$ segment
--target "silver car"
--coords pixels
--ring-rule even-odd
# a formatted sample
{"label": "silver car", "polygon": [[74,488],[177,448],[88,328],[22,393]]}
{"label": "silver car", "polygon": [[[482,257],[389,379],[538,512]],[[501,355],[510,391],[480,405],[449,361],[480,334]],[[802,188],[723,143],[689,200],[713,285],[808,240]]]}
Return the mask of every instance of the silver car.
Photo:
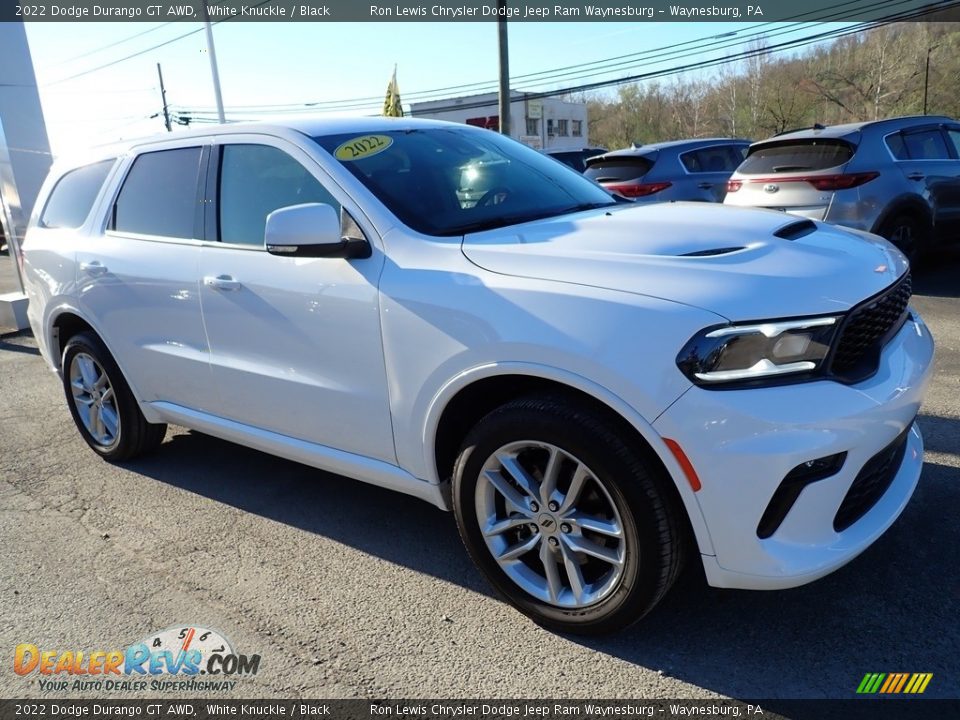
{"label": "silver car", "polygon": [[792,131],[752,145],[745,160],[729,180],[724,204],[769,208],[878,234],[890,240],[911,258],[934,243],[960,238],[960,122],[947,117],[915,116]]}
{"label": "silver car", "polygon": [[722,202],[726,191],[726,184],[731,174],[742,162],[751,141],[743,139],[710,138],[706,139],[671,141],[645,145],[635,145],[628,149],[614,151],[587,159],[584,174],[612,192],[642,202],[689,201]]}

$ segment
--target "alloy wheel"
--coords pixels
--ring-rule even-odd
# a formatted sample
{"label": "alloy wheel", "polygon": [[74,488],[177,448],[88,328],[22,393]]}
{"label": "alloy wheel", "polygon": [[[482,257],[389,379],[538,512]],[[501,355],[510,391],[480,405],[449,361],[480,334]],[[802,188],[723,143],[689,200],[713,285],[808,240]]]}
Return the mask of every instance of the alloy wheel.
{"label": "alloy wheel", "polygon": [[115,391],[102,365],[88,353],[80,352],[75,355],[70,364],[69,375],[73,401],[79,416],[86,430],[99,446],[109,450],[116,446],[120,437],[120,416],[117,408]]}
{"label": "alloy wheel", "polygon": [[520,441],[508,444],[495,451],[485,462],[475,492],[476,513],[487,548],[506,575],[523,590],[540,601],[566,609],[585,608],[601,601],[616,589],[624,571],[626,546],[623,522],[611,495],[592,471],[576,457],[556,446],[536,441]]}

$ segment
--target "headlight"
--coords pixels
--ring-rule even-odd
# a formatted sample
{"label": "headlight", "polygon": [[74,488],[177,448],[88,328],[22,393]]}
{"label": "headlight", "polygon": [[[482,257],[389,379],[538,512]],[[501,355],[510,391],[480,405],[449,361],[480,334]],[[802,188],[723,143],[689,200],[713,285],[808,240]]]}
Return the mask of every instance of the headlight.
{"label": "headlight", "polygon": [[812,373],[819,370],[830,349],[840,317],[819,317],[814,318],[714,327],[700,332],[687,343],[676,359],[678,366],[693,383],[706,386],[728,383],[747,383],[785,376],[793,376]]}

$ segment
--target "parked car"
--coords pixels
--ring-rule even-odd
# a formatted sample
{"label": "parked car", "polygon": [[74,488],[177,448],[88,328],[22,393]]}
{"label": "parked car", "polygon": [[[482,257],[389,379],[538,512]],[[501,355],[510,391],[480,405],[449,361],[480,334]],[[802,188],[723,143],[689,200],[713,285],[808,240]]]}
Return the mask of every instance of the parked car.
{"label": "parked car", "polygon": [[608,152],[606,148],[597,147],[574,150],[546,150],[545,153],[549,156],[570,167],[582,173],[586,170],[586,161],[590,158]]}
{"label": "parked car", "polygon": [[[611,631],[642,617],[665,595],[687,560],[701,563],[711,586],[773,590],[808,583],[846,564],[875,541],[899,516],[915,489],[923,462],[922,438],[914,422],[930,376],[934,341],[910,302],[910,276],[905,258],[883,239],[773,213],[696,202],[642,206],[618,202],[596,184],[509,138],[468,126],[412,119],[366,118],[223,125],[138,141],[56,165],[41,191],[24,245],[29,316],[41,353],[61,377],[68,408],[85,443],[107,461],[123,461],[160,446],[168,422],[418,497],[453,513],[468,552],[493,585],[520,610],[549,628],[584,633]],[[463,172],[494,168],[499,179],[477,200],[459,196]]]}
{"label": "parked car", "polygon": [[821,125],[783,134],[751,146],[745,161],[730,178],[725,204],[769,208],[878,234],[888,239],[910,258],[933,243],[960,239],[960,122],[947,117],[915,116],[825,127]]}
{"label": "parked car", "polygon": [[585,175],[611,191],[640,202],[692,201],[721,202],[725,196],[727,179],[742,161],[750,144],[749,140],[719,138],[706,139],[673,141],[644,145],[636,145],[628,149],[614,151],[588,159]]}

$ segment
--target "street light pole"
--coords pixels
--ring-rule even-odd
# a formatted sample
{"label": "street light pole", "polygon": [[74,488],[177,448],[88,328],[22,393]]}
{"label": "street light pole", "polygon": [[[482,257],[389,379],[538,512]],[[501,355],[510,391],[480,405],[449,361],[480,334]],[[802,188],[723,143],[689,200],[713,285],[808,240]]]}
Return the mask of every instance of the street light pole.
{"label": "street light pole", "polygon": [[225,123],[225,116],[220,84],[219,74],[211,23],[210,23],[206,5],[205,3],[201,3],[206,33],[208,52],[210,63],[219,123]]}

